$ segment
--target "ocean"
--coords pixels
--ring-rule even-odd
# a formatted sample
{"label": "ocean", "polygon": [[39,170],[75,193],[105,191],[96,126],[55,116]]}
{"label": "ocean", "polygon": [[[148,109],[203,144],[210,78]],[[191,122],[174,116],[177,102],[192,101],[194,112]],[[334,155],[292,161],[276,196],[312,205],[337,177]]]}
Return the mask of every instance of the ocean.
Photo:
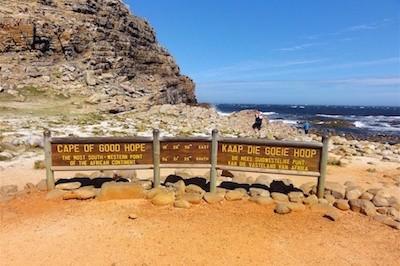
{"label": "ocean", "polygon": [[329,133],[346,137],[350,139],[363,139],[374,140],[382,142],[399,143],[400,139],[400,107],[380,106],[351,106],[317,105],[278,105],[256,104],[216,104],[215,107],[220,113],[226,115],[238,111],[246,109],[254,109],[262,111],[264,115],[271,121],[280,121],[301,128],[304,122],[308,120],[311,125],[312,130],[317,133]]}

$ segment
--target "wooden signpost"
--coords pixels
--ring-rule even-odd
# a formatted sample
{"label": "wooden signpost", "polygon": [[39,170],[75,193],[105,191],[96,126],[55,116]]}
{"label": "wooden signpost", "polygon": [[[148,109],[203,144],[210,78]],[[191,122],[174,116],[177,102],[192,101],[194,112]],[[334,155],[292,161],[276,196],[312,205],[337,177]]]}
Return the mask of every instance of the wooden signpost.
{"label": "wooden signpost", "polygon": [[158,130],[153,130],[153,138],[126,137],[76,138],[72,137],[60,138],[51,138],[50,131],[44,131],[45,155],[47,182],[49,190],[54,189],[54,171],[130,169],[154,169],[153,182],[155,187],[160,186],[160,168],[210,168],[210,192],[216,192],[216,183],[217,169],[223,169],[236,171],[259,172],[292,175],[298,175],[318,177],[318,197],[323,197],[326,170],[328,138],[323,138],[323,143],[309,142],[276,141],[257,139],[229,138],[219,138],[217,130],[213,130],[211,138],[204,137],[190,138],[160,138]]}

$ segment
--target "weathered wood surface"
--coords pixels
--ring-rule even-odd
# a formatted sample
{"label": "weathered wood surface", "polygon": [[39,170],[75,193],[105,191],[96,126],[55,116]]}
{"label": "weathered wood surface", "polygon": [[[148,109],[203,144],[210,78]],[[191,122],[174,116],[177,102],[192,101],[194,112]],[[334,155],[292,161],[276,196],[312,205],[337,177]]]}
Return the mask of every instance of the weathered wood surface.
{"label": "weathered wood surface", "polygon": [[52,142],[51,146],[52,158],[52,166],[79,166],[84,167],[91,166],[96,166],[100,169],[104,166],[121,166],[147,164],[153,164],[152,153],[152,143],[144,142],[116,142],[114,141],[98,143],[94,143],[77,142],[73,142],[60,144]]}
{"label": "weathered wood surface", "polygon": [[253,142],[249,144],[232,140],[228,141],[224,140],[218,142],[218,166],[228,166],[246,168],[269,169],[289,171],[312,172],[320,172],[320,167],[321,147],[307,146],[292,146],[293,143],[275,142]]}
{"label": "weathered wood surface", "polygon": [[209,141],[167,141],[163,140],[160,145],[161,149],[161,153],[160,160],[161,164],[210,164],[211,160],[210,156],[211,142]]}

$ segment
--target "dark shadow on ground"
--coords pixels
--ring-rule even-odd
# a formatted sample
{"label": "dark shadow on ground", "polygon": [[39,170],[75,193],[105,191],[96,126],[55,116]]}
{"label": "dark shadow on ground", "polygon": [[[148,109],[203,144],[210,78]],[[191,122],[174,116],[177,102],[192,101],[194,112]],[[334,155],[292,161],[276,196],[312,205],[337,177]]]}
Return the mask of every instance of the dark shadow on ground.
{"label": "dark shadow on ground", "polygon": [[74,182],[79,182],[81,185],[81,187],[88,186],[93,186],[96,188],[101,188],[101,187],[104,183],[113,181],[118,182],[129,182],[129,180],[128,179],[120,178],[114,179],[110,177],[99,177],[91,179],[86,177],[76,177],[72,178],[64,178],[60,179],[55,182],[55,185]]}

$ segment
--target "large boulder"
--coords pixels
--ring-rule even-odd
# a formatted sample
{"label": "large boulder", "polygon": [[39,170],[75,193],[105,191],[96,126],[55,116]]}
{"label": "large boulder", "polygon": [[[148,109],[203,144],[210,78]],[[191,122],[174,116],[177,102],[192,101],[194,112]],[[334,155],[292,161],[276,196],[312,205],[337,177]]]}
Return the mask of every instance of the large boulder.
{"label": "large boulder", "polygon": [[102,185],[98,198],[98,200],[103,200],[126,199],[132,199],[145,198],[146,194],[143,188],[140,184],[124,183],[107,182]]}

